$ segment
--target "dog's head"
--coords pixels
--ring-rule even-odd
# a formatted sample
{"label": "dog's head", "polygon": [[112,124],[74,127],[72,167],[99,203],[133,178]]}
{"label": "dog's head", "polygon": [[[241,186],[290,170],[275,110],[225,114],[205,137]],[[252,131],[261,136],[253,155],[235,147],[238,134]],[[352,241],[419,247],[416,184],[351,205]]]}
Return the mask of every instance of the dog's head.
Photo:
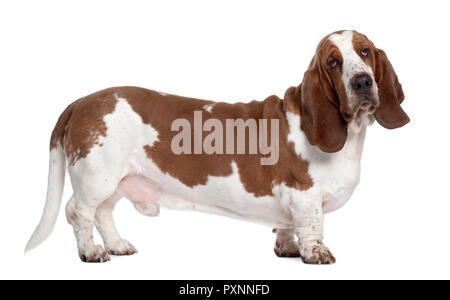
{"label": "dog's head", "polygon": [[364,125],[371,124],[375,118],[383,127],[391,129],[400,127],[409,122],[409,118],[399,105],[405,98],[396,74],[384,51],[376,48],[372,42],[365,36],[355,31],[340,31],[325,37],[319,44],[308,69],[305,73],[299,92],[300,96],[301,126],[311,144],[316,145],[325,152],[337,152],[344,146],[348,132],[357,132]]}

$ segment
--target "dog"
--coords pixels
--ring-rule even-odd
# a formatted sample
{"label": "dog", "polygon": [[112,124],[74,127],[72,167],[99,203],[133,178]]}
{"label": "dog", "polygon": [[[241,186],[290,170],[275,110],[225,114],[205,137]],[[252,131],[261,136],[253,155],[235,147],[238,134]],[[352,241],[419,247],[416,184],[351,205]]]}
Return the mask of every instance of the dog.
{"label": "dog", "polygon": [[[230,104],[176,96],[137,87],[116,87],[103,90],[82,98],[69,105],[59,118],[51,136],[48,187],[45,208],[40,222],[26,246],[26,251],[35,247],[48,237],[54,227],[62,199],[65,173],[67,168],[74,192],[65,209],[67,220],[73,227],[81,260],[85,262],[105,262],[110,260],[110,255],[131,255],[137,252],[133,245],[121,237],[115,227],[112,212],[117,201],[123,197],[129,199],[140,213],[149,216],[158,216],[160,207],[197,210],[262,223],[273,227],[276,233],[275,254],[281,257],[300,257],[306,264],[335,264],[335,258],[323,242],[323,215],[343,206],[359,182],[360,172],[360,160],[367,127],[375,121],[389,130],[409,123],[409,118],[400,105],[404,98],[402,87],[393,68],[384,51],[377,48],[364,34],[348,30],[331,33],[321,40],[299,86],[287,88],[283,100],[273,95],[262,101]],[[95,244],[93,238],[94,224],[102,237],[105,247]]]}

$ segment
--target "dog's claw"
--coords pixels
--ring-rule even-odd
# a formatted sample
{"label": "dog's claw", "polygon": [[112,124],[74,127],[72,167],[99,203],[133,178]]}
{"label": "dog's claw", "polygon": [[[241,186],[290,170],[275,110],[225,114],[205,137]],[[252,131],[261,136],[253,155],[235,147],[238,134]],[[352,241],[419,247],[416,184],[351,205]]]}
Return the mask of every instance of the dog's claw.
{"label": "dog's claw", "polygon": [[80,253],[80,257],[81,261],[91,263],[95,263],[99,262],[101,263],[106,262],[110,260],[110,257],[106,251],[100,245],[96,245],[92,250],[87,250],[83,253]]}

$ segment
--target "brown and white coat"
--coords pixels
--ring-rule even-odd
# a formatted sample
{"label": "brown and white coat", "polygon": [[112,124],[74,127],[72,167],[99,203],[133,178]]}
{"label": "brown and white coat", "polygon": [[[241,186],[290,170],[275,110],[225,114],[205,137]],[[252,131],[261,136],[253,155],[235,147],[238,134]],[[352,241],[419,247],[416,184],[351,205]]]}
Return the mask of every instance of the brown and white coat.
{"label": "brown and white coat", "polygon": [[[62,197],[65,171],[67,167],[74,192],[66,207],[67,220],[74,227],[80,258],[84,261],[108,261],[110,254],[132,254],[137,251],[130,243],[119,236],[112,219],[112,211],[116,202],[123,197],[130,199],[138,211],[149,216],[158,216],[160,206],[200,210],[266,224],[275,228],[277,235],[275,251],[278,256],[300,256],[307,263],[332,263],[336,260],[322,242],[323,215],[340,207],[349,199],[359,180],[361,154],[367,126],[375,119],[385,128],[395,128],[405,125],[409,120],[400,106],[404,96],[396,75],[384,52],[376,47],[363,35],[354,31],[340,31],[325,37],[320,43],[301,84],[287,90],[283,99],[273,96],[259,102],[228,104],[170,95],[136,87],[116,87],[100,91],[73,102],[60,116],[51,138],[48,194],[43,216],[26,249],[31,249],[48,237],[55,223]],[[204,119],[214,118],[224,122],[228,119],[279,120],[279,161],[271,165],[261,165],[262,154],[174,154],[170,145],[177,132],[170,126],[175,119],[185,119],[194,124],[194,111],[201,111]],[[105,248],[94,244],[92,234],[94,223],[102,236]],[[203,139],[209,132],[203,131]]]}

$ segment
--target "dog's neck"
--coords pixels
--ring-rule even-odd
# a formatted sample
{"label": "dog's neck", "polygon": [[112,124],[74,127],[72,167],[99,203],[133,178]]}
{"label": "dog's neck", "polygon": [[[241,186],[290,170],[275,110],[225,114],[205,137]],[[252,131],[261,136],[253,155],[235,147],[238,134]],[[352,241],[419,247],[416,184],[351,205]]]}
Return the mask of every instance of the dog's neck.
{"label": "dog's neck", "polygon": [[344,146],[342,152],[343,150],[346,156],[346,157],[352,160],[360,160],[362,155],[363,147],[365,139],[367,126],[363,124],[360,128],[359,132],[351,132],[350,127],[348,130],[347,140]]}
{"label": "dog's neck", "polygon": [[375,121],[373,114],[370,114],[366,111],[358,111],[354,120],[351,121],[348,125],[347,140],[344,149],[348,158],[359,159],[361,158],[367,127],[372,125]]}

